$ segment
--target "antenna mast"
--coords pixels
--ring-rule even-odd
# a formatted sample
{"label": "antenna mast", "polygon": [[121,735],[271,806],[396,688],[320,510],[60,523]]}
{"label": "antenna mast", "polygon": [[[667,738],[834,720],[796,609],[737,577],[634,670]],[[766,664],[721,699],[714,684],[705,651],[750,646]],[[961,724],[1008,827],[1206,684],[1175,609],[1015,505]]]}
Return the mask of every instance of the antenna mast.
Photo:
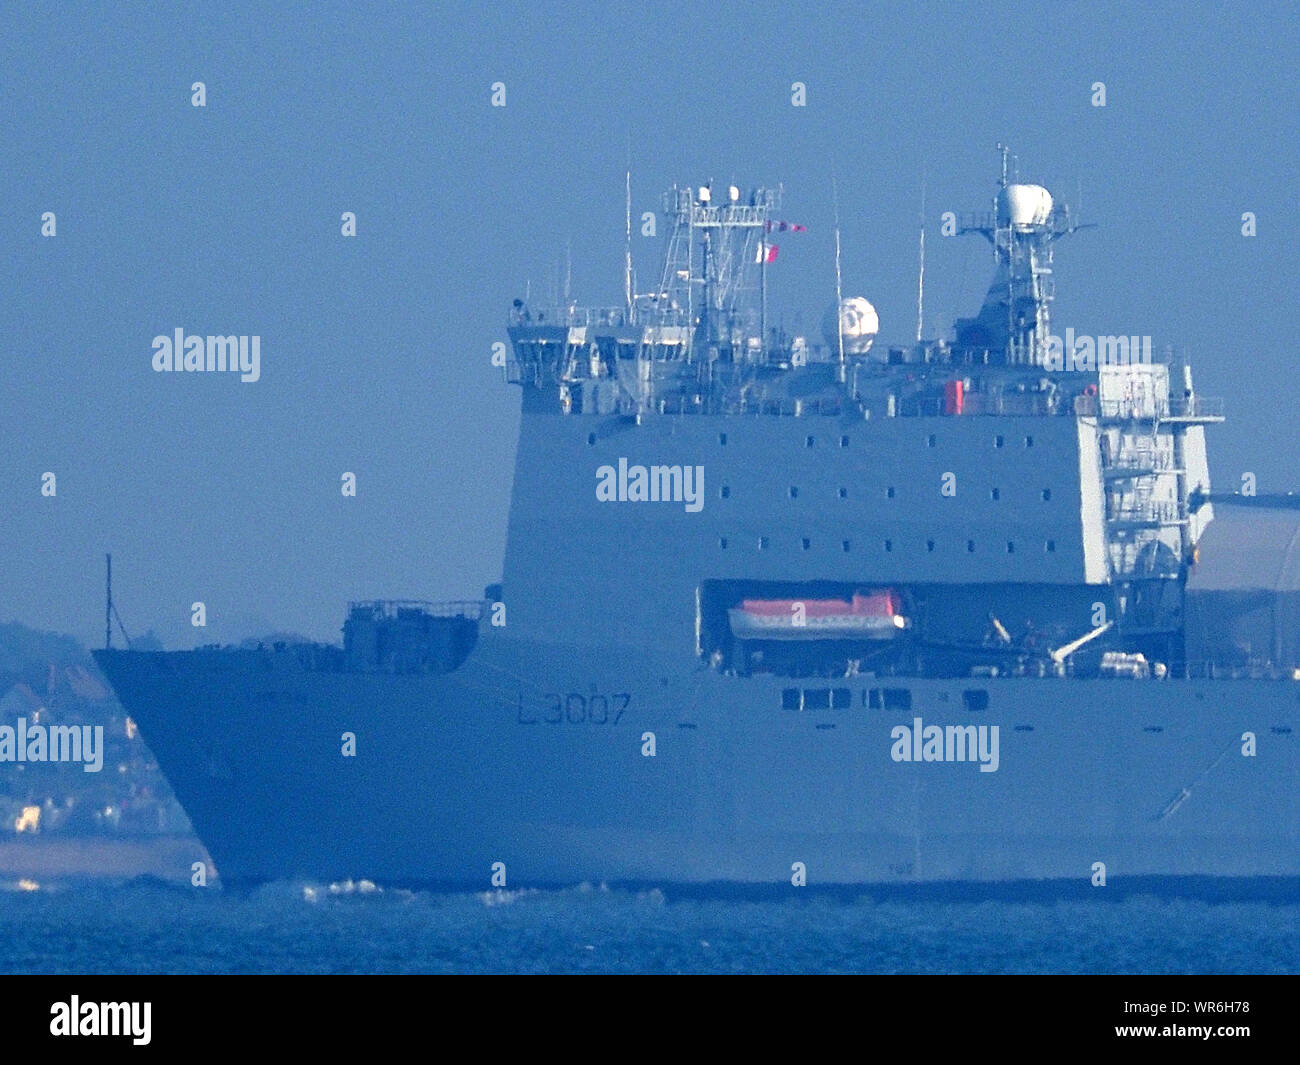
{"label": "antenna mast", "polygon": [[919,249],[918,304],[917,331],[916,340],[920,344],[923,334],[923,306],[925,259],[925,201],[926,185],[924,171],[923,172],[921,191],[921,219]]}
{"label": "antenna mast", "polygon": [[835,242],[836,302],[835,312],[837,327],[839,379],[842,383],[845,379],[845,362],[843,336],[841,258],[841,242],[837,186],[836,180],[833,176],[833,203],[835,222]]}
{"label": "antenna mast", "polygon": [[111,649],[112,632],[111,623],[113,611],[112,596],[112,586],[111,553],[106,555],[106,566],[107,570],[106,583],[105,650]]}
{"label": "antenna mast", "polygon": [[630,159],[625,174],[625,304],[626,322],[631,325],[633,313],[632,257],[631,244],[631,203],[630,180]]}

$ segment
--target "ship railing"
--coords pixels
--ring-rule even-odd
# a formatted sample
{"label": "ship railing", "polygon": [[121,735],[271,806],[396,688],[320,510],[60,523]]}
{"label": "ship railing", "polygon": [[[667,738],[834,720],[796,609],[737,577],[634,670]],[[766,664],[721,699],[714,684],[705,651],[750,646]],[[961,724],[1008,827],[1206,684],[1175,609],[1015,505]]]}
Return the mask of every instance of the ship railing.
{"label": "ship railing", "polygon": [[1193,397],[1176,399],[1170,402],[1170,416],[1175,417],[1202,418],[1213,418],[1220,419],[1224,417],[1225,407],[1224,399],[1219,397],[1205,397],[1195,396]]}
{"label": "ship railing", "polygon": [[480,619],[487,605],[487,600],[429,601],[423,600],[394,599],[390,600],[376,600],[354,601],[349,604],[349,615],[359,612],[377,618],[396,618],[401,611],[416,610],[436,617],[464,617],[474,620]]}
{"label": "ship railing", "polygon": [[963,397],[961,414],[954,412],[943,397],[931,396],[903,396],[896,401],[899,417],[931,417],[944,416],[959,417],[982,416],[1047,416],[1062,412],[1058,397],[1044,392],[997,394],[968,393]]}
{"label": "ship railing", "polygon": [[571,305],[555,307],[546,307],[535,310],[528,309],[526,318],[523,311],[517,311],[512,316],[512,324],[544,325],[576,327],[595,326],[623,327],[629,324],[626,308],[622,306],[612,307],[582,307]]}
{"label": "ship railing", "polygon": [[1106,419],[1126,421],[1147,421],[1173,418],[1186,419],[1223,419],[1225,406],[1223,398],[1214,397],[1191,397],[1168,400],[1159,399],[1152,401],[1142,398],[1112,400],[1084,395],[1076,398],[1076,413],[1086,416],[1099,416]]}
{"label": "ship railing", "polygon": [[1252,661],[1243,662],[1239,661],[1229,662],[1211,659],[1187,662],[1183,674],[1189,679],[1230,680],[1251,679],[1300,681],[1300,669],[1279,667],[1270,662]]}
{"label": "ship railing", "polygon": [[1107,521],[1119,524],[1176,524],[1187,519],[1187,513],[1185,505],[1176,501],[1161,501],[1126,505],[1113,508],[1107,514]]}
{"label": "ship railing", "polygon": [[[1059,409],[1059,399],[1056,395],[1043,392],[1028,393],[995,394],[967,393],[963,398],[963,415],[1028,416],[1039,416],[1055,414]],[[940,414],[945,413],[942,400],[934,400],[938,407],[933,413]]]}
{"label": "ship railing", "polygon": [[1143,449],[1136,451],[1128,450],[1119,458],[1113,458],[1109,461],[1103,461],[1103,469],[1107,472],[1123,473],[1127,472],[1140,473],[1147,471],[1167,471],[1175,468],[1172,454],[1164,450]]}

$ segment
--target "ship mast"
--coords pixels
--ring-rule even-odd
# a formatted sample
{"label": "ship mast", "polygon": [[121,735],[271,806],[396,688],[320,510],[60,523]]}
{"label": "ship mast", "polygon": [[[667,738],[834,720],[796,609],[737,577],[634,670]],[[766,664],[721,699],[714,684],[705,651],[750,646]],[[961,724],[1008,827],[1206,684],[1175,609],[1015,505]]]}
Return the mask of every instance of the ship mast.
{"label": "ship mast", "polygon": [[[699,187],[676,187],[665,196],[663,209],[669,228],[660,293],[661,321],[664,325],[685,325],[689,330],[688,359],[735,359],[745,342],[736,342],[747,333],[766,332],[766,266],[772,250],[765,236],[774,211],[779,205],[776,189],[755,188],[744,198],[738,185],[714,189],[710,183]],[[763,350],[766,337],[762,337],[757,350]]]}
{"label": "ship mast", "polygon": [[631,211],[630,162],[625,173],[625,265],[625,308],[626,322],[630,325],[633,320],[632,252],[631,247]]}
{"label": "ship mast", "polygon": [[924,280],[925,270],[925,177],[923,172],[921,191],[920,220],[919,255],[917,314],[917,325],[916,340],[918,344],[922,341],[923,333]]}
{"label": "ship mast", "polygon": [[[1019,183],[1010,149],[999,142],[1002,173],[991,213],[968,218],[959,228],[960,233],[978,233],[990,240],[998,270],[978,318],[964,323],[978,326],[990,350],[999,349],[1006,363],[1046,366],[1050,333],[1050,304],[1055,296],[1052,275],[1052,244],[1084,227],[1075,223],[1066,207],[1055,203],[1045,187]],[[959,325],[957,343],[962,344],[962,331]]]}
{"label": "ship mast", "polygon": [[842,308],[843,304],[842,290],[840,222],[839,218],[837,184],[833,177],[832,181],[835,230],[836,311],[838,359],[838,379],[842,384],[846,379],[844,347]]}

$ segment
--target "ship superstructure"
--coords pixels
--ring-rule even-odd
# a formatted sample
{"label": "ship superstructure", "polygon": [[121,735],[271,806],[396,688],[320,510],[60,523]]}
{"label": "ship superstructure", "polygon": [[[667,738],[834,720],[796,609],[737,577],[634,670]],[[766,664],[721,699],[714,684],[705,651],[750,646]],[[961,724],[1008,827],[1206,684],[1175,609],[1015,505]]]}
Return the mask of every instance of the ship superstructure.
{"label": "ship superstructure", "polygon": [[[1237,536],[1217,537],[1204,428],[1222,419],[1222,406],[1195,393],[1189,367],[1134,336],[1056,337],[1051,317],[1053,245],[1081,226],[1044,188],[1011,179],[1005,159],[991,210],[963,222],[991,245],[995,274],[983,307],[948,339],[879,345],[875,310],[861,297],[833,302],[823,343],[773,328],[767,309],[771,234],[781,229],[779,190],[679,186],[665,197],[665,262],[651,293],[633,293],[629,259],[621,307],[512,305],[508,375],[523,403],[502,582],[473,604],[354,603],[340,648],[312,645],[157,654],[107,650],[96,656],[157,756],[227,883],[297,875],[469,886],[603,881],[788,886],[1034,883],[1089,889],[1101,880],[1171,886],[1202,882],[1300,884],[1300,811],[1294,793],[1300,658],[1293,569],[1283,561],[1268,588],[1237,588],[1220,561]],[[1251,553],[1271,557],[1300,513],[1275,507]],[[1197,586],[1207,543],[1211,581]]]}

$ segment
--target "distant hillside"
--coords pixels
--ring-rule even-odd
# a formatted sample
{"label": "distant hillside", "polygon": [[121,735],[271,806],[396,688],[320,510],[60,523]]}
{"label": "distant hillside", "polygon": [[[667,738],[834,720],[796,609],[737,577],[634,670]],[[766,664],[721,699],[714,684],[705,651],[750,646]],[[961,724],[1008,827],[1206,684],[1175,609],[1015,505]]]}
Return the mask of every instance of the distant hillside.
{"label": "distant hillside", "polygon": [[[30,629],[20,623],[0,623],[0,838],[14,834],[146,834],[190,832],[190,827],[149,750],[85,649],[73,637]],[[103,769],[87,773],[82,763],[45,761],[39,757],[20,760],[13,738],[20,730],[54,725],[103,726]],[[14,749],[7,752],[3,746],[6,730]]]}

